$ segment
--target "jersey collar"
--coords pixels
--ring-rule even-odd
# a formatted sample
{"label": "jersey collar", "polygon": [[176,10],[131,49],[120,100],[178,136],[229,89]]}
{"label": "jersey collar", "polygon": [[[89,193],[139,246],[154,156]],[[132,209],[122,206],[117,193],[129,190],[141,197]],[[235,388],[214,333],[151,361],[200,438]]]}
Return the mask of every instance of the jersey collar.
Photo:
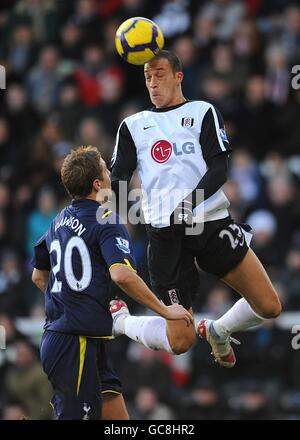
{"label": "jersey collar", "polygon": [[161,108],[154,108],[156,107],[151,108],[151,111],[156,112],[165,112],[173,110],[182,106],[185,105],[185,104],[190,102],[191,101],[188,100],[184,101],[184,102],[173,106]]}
{"label": "jersey collar", "polygon": [[83,206],[87,207],[91,206],[97,206],[97,207],[101,206],[100,203],[95,200],[85,198],[82,198],[78,199],[72,199],[72,203],[71,201],[72,206]]}

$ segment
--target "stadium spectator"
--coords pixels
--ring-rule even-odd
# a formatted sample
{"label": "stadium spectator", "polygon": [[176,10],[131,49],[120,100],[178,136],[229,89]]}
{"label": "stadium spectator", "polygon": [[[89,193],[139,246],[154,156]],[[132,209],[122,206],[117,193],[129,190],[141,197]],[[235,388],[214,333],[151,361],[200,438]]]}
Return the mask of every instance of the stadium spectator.
{"label": "stadium spectator", "polygon": [[52,410],[50,405],[51,393],[51,388],[39,362],[36,355],[36,349],[28,341],[24,340],[16,342],[16,358],[15,363],[7,372],[4,379],[5,385],[5,389],[4,394],[9,403],[13,399],[18,401],[25,409],[25,416],[31,419],[42,419],[46,420],[52,419]]}

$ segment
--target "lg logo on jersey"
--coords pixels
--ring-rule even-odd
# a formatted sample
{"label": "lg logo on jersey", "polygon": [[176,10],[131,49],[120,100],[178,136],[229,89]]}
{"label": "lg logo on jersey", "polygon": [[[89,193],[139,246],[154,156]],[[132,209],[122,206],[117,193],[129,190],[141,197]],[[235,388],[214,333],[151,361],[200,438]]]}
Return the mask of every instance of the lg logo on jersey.
{"label": "lg logo on jersey", "polygon": [[180,148],[175,142],[171,143],[165,140],[159,140],[154,143],[151,149],[151,155],[153,160],[158,163],[164,163],[168,161],[174,151],[175,156],[180,156],[184,154],[195,154],[195,147],[194,143],[190,142],[185,142]]}

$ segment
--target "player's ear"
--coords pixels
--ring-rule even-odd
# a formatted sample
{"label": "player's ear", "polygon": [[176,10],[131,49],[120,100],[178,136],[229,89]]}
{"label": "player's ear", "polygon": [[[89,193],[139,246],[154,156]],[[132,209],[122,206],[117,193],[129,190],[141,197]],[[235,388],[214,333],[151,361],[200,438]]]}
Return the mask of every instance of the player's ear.
{"label": "player's ear", "polygon": [[184,76],[183,72],[179,71],[181,72],[176,72],[176,76],[177,82],[178,84],[182,83]]}
{"label": "player's ear", "polygon": [[93,182],[93,189],[97,192],[101,189],[102,183],[100,179],[95,179]]}

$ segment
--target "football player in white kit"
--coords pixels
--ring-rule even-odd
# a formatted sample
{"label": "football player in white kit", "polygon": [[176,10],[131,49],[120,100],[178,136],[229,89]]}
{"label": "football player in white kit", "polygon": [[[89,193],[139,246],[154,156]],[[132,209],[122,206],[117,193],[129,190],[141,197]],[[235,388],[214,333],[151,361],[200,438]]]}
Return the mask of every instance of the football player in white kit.
{"label": "football player in white kit", "polygon": [[[259,260],[249,246],[251,235],[249,226],[236,224],[228,212],[229,202],[221,188],[227,179],[228,159],[231,150],[220,113],[208,102],[187,100],[183,95],[181,86],[183,78],[181,63],[174,53],[164,50],[144,66],[145,82],[154,108],[137,113],[124,119],[119,128],[111,166],[112,189],[117,193],[119,181],[129,181],[136,168],[140,178],[142,187],[147,197],[141,202],[149,241],[148,264],[153,292],[167,305],[178,302],[192,313],[192,303],[198,281],[195,260],[202,269],[216,275],[242,296],[224,315],[214,321],[204,319],[195,325],[196,333],[210,343],[214,357],[219,364],[227,368],[232,368],[237,360],[230,343],[234,340],[230,334],[260,324],[263,320],[277,317],[281,311],[281,305],[274,287]],[[187,327],[185,321],[167,321],[160,317],[137,317],[130,315],[126,304],[120,300],[113,300],[111,304],[111,312],[114,319],[114,335],[124,334],[151,349],[160,349],[176,354],[186,352],[195,340],[195,332],[192,326]],[[200,227],[199,232],[190,235],[188,226]],[[204,196],[200,202],[197,196],[198,192]],[[154,189],[156,197],[151,196]]]}

